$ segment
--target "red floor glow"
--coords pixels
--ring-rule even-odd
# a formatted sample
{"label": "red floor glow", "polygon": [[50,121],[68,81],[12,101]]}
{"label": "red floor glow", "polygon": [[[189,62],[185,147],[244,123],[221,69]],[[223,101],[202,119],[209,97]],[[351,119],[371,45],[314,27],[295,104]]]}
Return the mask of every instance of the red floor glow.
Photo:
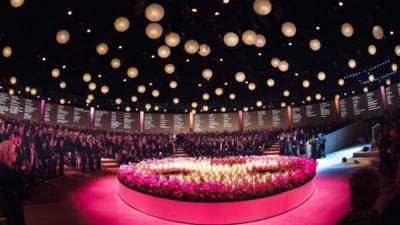
{"label": "red floor glow", "polygon": [[[86,220],[88,225],[103,225],[154,224],[182,224],[164,220],[147,215],[128,206],[118,197],[118,181],[116,176],[105,176],[91,181],[87,183],[73,194],[71,198],[74,203],[76,208]],[[283,224],[288,225],[333,225],[346,213],[351,209],[348,206],[348,195],[349,191],[347,178],[326,173],[317,175],[315,192],[310,199],[300,206],[286,213],[267,219],[246,224],[257,225],[265,224],[272,225],[279,225]],[[259,207],[269,207],[261,205]]]}

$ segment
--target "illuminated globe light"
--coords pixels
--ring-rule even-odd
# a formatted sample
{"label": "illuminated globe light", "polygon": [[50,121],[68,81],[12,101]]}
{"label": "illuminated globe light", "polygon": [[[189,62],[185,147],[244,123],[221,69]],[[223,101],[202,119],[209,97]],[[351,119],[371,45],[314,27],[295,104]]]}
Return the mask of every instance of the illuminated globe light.
{"label": "illuminated globe light", "polygon": [[340,95],[338,94],[336,94],[335,97],[336,100],[339,100],[340,99]]}
{"label": "illuminated globe light", "polygon": [[173,102],[174,104],[178,104],[179,102],[179,98],[175,98],[177,97],[173,98]]}
{"label": "illuminated globe light", "polygon": [[31,89],[29,86],[26,86],[25,88],[25,92],[29,93]]}
{"label": "illuminated globe light", "polygon": [[255,44],[257,35],[253,30],[246,30],[242,35],[242,39],[243,43],[247,45],[251,45]]}
{"label": "illuminated globe light", "polygon": [[211,49],[209,45],[205,44],[201,44],[199,47],[199,55],[204,57],[209,55],[211,51]]}
{"label": "illuminated globe light", "polygon": [[396,45],[394,49],[395,54],[398,56],[400,56],[400,45]]}
{"label": "illuminated globe light", "polygon": [[114,58],[110,61],[112,62],[110,63],[112,68],[117,69],[121,66],[121,62],[120,59],[116,58]]}
{"label": "illuminated globe light", "polygon": [[293,37],[296,33],[297,30],[295,24],[291,22],[286,22],[282,24],[281,30],[283,34],[287,37]]}
{"label": "illuminated globe light", "polygon": [[306,99],[307,102],[309,102],[313,99],[312,98],[311,96],[307,96]]}
{"label": "illuminated globe light", "polygon": [[161,25],[157,23],[151,23],[146,26],[145,32],[148,38],[153,39],[157,39],[162,36],[163,30],[163,29]]}
{"label": "illuminated globe light", "polygon": [[267,83],[267,86],[272,87],[276,84],[275,83],[274,79],[270,78],[271,79],[268,79],[266,83]]}
{"label": "illuminated globe light", "polygon": [[96,89],[97,85],[93,82],[89,83],[88,86],[89,90],[94,91]]}
{"label": "illuminated globe light", "polygon": [[229,99],[232,100],[233,100],[237,97],[236,96],[234,93],[230,93],[229,95]]}
{"label": "illuminated globe light", "polygon": [[94,95],[93,94],[89,94],[87,97],[87,99],[91,100],[90,101],[94,100]]}
{"label": "illuminated globe light", "polygon": [[129,29],[130,24],[129,20],[125,17],[118,17],[114,22],[114,26],[115,30],[117,30],[119,32],[124,32]]}
{"label": "illuminated globe light", "polygon": [[24,3],[24,0],[10,0],[10,3],[12,7],[17,8],[21,7]]}
{"label": "illuminated globe light", "polygon": [[127,70],[127,75],[128,77],[133,79],[137,77],[139,72],[137,68],[135,67],[129,67]]}
{"label": "illuminated globe light", "polygon": [[155,3],[153,3],[149,5],[146,7],[145,13],[145,17],[150,21],[153,22],[157,22],[161,20],[164,16],[165,12],[164,13],[164,9],[162,5]]}
{"label": "illuminated globe light", "polygon": [[221,88],[217,88],[215,89],[215,93],[217,96],[221,96],[223,93],[223,89]]}
{"label": "illuminated globe light", "polygon": [[8,46],[6,46],[5,48],[4,46],[2,53],[5,58],[7,58],[11,56],[12,54],[12,48]]}
{"label": "illuminated globe light", "polygon": [[368,80],[371,82],[373,82],[375,79],[374,75],[370,74],[368,77]]}
{"label": "illuminated globe light", "polygon": [[158,49],[157,52],[159,57],[162,58],[166,58],[170,56],[171,52],[171,51],[169,47],[165,45],[161,45]]}
{"label": "illuminated globe light", "polygon": [[264,47],[266,43],[266,39],[264,35],[260,34],[259,33],[256,37],[256,39],[254,45],[259,48],[260,48]]}
{"label": "illuminated globe light", "polygon": [[223,39],[226,46],[231,47],[235,47],[239,42],[239,38],[236,33],[232,32],[229,32],[225,34]]}
{"label": "illuminated globe light", "polygon": [[363,92],[366,93],[367,93],[369,89],[367,88],[369,87],[363,87]]}
{"label": "illuminated globe light", "polygon": [[307,80],[303,80],[302,84],[304,88],[309,88],[310,86],[310,82]]}
{"label": "illuminated globe light", "polygon": [[147,88],[143,85],[139,85],[137,89],[138,92],[142,94],[145,93],[146,89]]}
{"label": "illuminated globe light", "polygon": [[282,108],[286,107],[286,103],[285,102],[281,102],[281,106]]}
{"label": "illuminated globe light", "polygon": [[342,23],[341,30],[342,34],[346,37],[351,37],[353,35],[354,31],[354,30],[351,24],[349,23],[344,23],[343,25]]}
{"label": "illuminated globe light", "polygon": [[131,102],[135,103],[135,102],[139,101],[138,100],[137,96],[131,96],[130,101],[131,99]]}
{"label": "illuminated globe light", "polygon": [[178,85],[176,81],[172,81],[169,83],[169,87],[172,89],[178,88],[177,87]]}
{"label": "illuminated globe light", "polygon": [[160,93],[157,89],[154,89],[152,92],[152,96],[155,97],[159,97]]}
{"label": "illuminated globe light", "polygon": [[209,100],[210,99],[210,95],[208,93],[204,93],[202,96],[203,100]]}
{"label": "illuminated globe light", "polygon": [[350,68],[354,69],[357,65],[357,63],[354,59],[350,59],[348,62],[348,64],[349,68]]}
{"label": "illuminated globe light", "polygon": [[131,107],[130,106],[126,106],[125,109],[126,112],[130,112],[131,111]]}
{"label": "illuminated globe light", "polygon": [[167,64],[164,66],[164,70],[167,74],[171,74],[174,73],[175,69],[175,66],[172,64]]}
{"label": "illuminated globe light", "polygon": [[65,99],[61,98],[59,101],[60,104],[65,104]]}
{"label": "illuminated globe light", "polygon": [[67,85],[66,82],[63,81],[59,83],[59,87],[62,89],[65,89]]}
{"label": "illuminated globe light", "polygon": [[319,72],[317,75],[318,80],[323,81],[326,79],[326,74],[323,72]]}
{"label": "illuminated globe light", "polygon": [[156,105],[155,107],[154,105],[154,110],[157,111],[160,109],[158,105]]}
{"label": "illuminated globe light", "polygon": [[192,102],[191,105],[192,108],[197,108],[198,106],[197,102]]}
{"label": "illuminated globe light", "polygon": [[240,83],[244,81],[245,81],[246,78],[245,73],[241,72],[237,72],[235,75],[235,80]]}
{"label": "illuminated globe light", "polygon": [[386,79],[385,81],[386,85],[389,85],[387,86],[391,85],[391,80],[390,79]]}
{"label": "illuminated globe light", "polygon": [[203,111],[207,112],[209,109],[210,108],[206,105],[203,106]]}
{"label": "illuminated globe light", "polygon": [[197,110],[193,109],[189,112],[192,114],[196,114],[196,111]]}
{"label": "illuminated globe light", "polygon": [[199,48],[199,43],[195,40],[191,39],[191,40],[186,41],[184,45],[184,47],[185,51],[189,54],[194,54],[198,52]]}
{"label": "illuminated globe light", "polygon": [[116,98],[115,101],[116,104],[119,105],[123,102],[122,101],[121,98]]}
{"label": "illuminated globe light", "polygon": [[376,25],[376,26],[373,27],[372,32],[373,35],[375,39],[379,40],[383,39],[384,35],[384,32],[381,26]]}
{"label": "illuminated globe light", "polygon": [[310,49],[314,51],[316,51],[320,50],[321,46],[321,44],[319,40],[317,39],[312,39],[311,41],[310,39],[309,45]]}
{"label": "illuminated globe light", "polygon": [[86,103],[89,104],[92,102],[90,101],[92,100],[86,99]]}
{"label": "illuminated globe light", "polygon": [[280,59],[275,57],[271,59],[271,66],[275,68],[279,67],[280,61]]}
{"label": "illuminated globe light", "polygon": [[344,79],[339,79],[338,81],[338,85],[341,86],[343,86],[345,83]]}
{"label": "illuminated globe light", "polygon": [[87,83],[90,82],[92,77],[91,78],[91,74],[87,73],[84,73],[82,79],[83,77],[83,81]]}
{"label": "illuminated globe light", "polygon": [[249,109],[246,105],[244,108],[243,106],[243,111],[247,112]]}
{"label": "illuminated globe light", "polygon": [[257,107],[262,107],[263,104],[262,101],[257,101],[256,104]]}
{"label": "illuminated globe light", "polygon": [[109,48],[107,44],[105,43],[101,43],[97,45],[96,48],[96,52],[100,55],[106,55],[108,52]]}
{"label": "illuminated globe light", "polygon": [[371,55],[375,55],[377,51],[377,49],[375,45],[369,45],[368,48],[368,53]]}
{"label": "illuminated globe light", "polygon": [[279,66],[280,67],[278,67],[281,72],[285,72],[289,69],[289,65],[287,61],[283,60],[281,62],[280,60]]}
{"label": "illuminated globe light", "polygon": [[202,77],[207,80],[210,80],[212,78],[213,74],[212,70],[210,69],[204,69],[202,72]]}
{"label": "illuminated globe light", "polygon": [[36,95],[37,93],[37,89],[36,88],[32,88],[30,91],[31,95]]}
{"label": "illuminated globe light", "polygon": [[317,93],[315,96],[316,100],[321,100],[322,96],[320,93]]}
{"label": "illuminated globe light", "polygon": [[287,90],[284,90],[283,94],[286,98],[287,97],[290,95],[290,92]]}
{"label": "illuminated globe light", "polygon": [[13,75],[10,79],[10,84],[15,85],[17,82],[17,78],[14,76]]}
{"label": "illuminated globe light", "polygon": [[109,93],[109,87],[105,85],[104,84],[101,88],[101,92],[102,94],[106,94]]}
{"label": "illuminated globe light", "polygon": [[180,41],[180,37],[177,33],[173,32],[171,32],[166,35],[164,40],[167,46],[171,47],[175,47],[179,45]]}
{"label": "illuminated globe light", "polygon": [[256,89],[256,84],[254,83],[249,83],[248,85],[248,89],[252,91]]}
{"label": "illuminated globe light", "polygon": [[391,66],[391,70],[394,72],[396,72],[398,69],[398,67],[396,63],[393,63]]}
{"label": "illuminated globe light", "polygon": [[147,103],[145,105],[145,109],[148,110],[152,109],[151,108],[151,104]]}
{"label": "illuminated globe light", "polygon": [[221,107],[220,111],[221,109],[221,112],[226,112],[226,107]]}
{"label": "illuminated globe light", "polygon": [[14,89],[9,89],[8,93],[10,94],[8,95],[14,95],[15,92]]}
{"label": "illuminated globe light", "polygon": [[66,30],[61,30],[59,31],[58,31],[56,35],[56,39],[59,44],[65,44],[69,41],[70,37],[70,35],[68,31]]}
{"label": "illuminated globe light", "polygon": [[253,10],[259,15],[264,16],[270,13],[272,9],[272,5],[269,0],[255,0],[253,3]]}

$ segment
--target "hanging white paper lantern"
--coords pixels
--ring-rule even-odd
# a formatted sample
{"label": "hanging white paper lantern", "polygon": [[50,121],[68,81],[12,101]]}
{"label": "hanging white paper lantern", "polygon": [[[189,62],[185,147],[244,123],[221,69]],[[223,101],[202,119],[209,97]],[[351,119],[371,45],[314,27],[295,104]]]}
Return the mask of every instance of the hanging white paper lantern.
{"label": "hanging white paper lantern", "polygon": [[387,86],[391,85],[391,80],[390,79],[386,79],[385,81],[386,85],[389,85]]}
{"label": "hanging white paper lantern", "polygon": [[373,82],[375,79],[374,75],[370,74],[368,77],[368,80],[371,82]]}
{"label": "hanging white paper lantern", "polygon": [[122,103],[122,99],[120,98],[116,98],[115,101],[116,104],[119,105]]}
{"label": "hanging white paper lantern", "polygon": [[260,48],[264,47],[266,43],[266,39],[264,35],[260,34],[259,33],[256,37],[256,39],[254,45],[259,48]]}
{"label": "hanging white paper lantern", "polygon": [[184,45],[184,47],[185,51],[189,54],[193,54],[197,53],[199,49],[199,45],[197,41],[192,39],[187,41],[186,41]]}
{"label": "hanging white paper lantern", "polygon": [[179,45],[180,41],[180,37],[177,33],[173,32],[168,33],[165,37],[165,43],[170,47],[175,47]]}
{"label": "hanging white paper lantern", "polygon": [[282,108],[286,107],[286,103],[285,102],[281,102],[281,106]]}
{"label": "hanging white paper lantern", "polygon": [[283,94],[286,98],[287,97],[290,95],[290,92],[287,90],[284,90]]}
{"label": "hanging white paper lantern", "polygon": [[203,106],[203,111],[207,112],[209,109],[210,108],[206,105]]}
{"label": "hanging white paper lantern", "polygon": [[92,77],[91,78],[91,74],[87,73],[84,73],[82,79],[83,77],[83,81],[87,83],[91,81]]}
{"label": "hanging white paper lantern", "polygon": [[223,93],[223,89],[221,88],[216,88],[215,90],[215,94],[218,96],[222,95]]}
{"label": "hanging white paper lantern", "polygon": [[90,101],[94,100],[94,95],[93,94],[89,94],[87,97],[87,99],[91,100]]}
{"label": "hanging white paper lantern", "polygon": [[249,83],[248,85],[248,89],[252,91],[256,89],[256,84],[254,83]]}
{"label": "hanging white paper lantern", "polygon": [[4,57],[7,58],[11,56],[12,54],[12,48],[8,46],[7,46],[5,47],[4,47],[2,52]]}
{"label": "hanging white paper lantern", "polygon": [[339,86],[343,86],[345,83],[344,79],[339,79],[338,82]]}
{"label": "hanging white paper lantern", "polygon": [[323,81],[326,79],[326,74],[323,72],[319,72],[317,76],[318,78],[318,80]]}
{"label": "hanging white paper lantern", "polygon": [[152,92],[152,96],[155,97],[159,97],[160,93],[157,89],[154,89]]}
{"label": "hanging white paper lantern", "polygon": [[336,94],[335,97],[336,100],[339,100],[340,99],[340,95],[338,94]]}
{"label": "hanging white paper lantern", "polygon": [[280,67],[278,67],[280,71],[285,72],[289,69],[289,65],[287,61],[283,60],[281,62],[280,60],[279,66]]}
{"label": "hanging white paper lantern", "polygon": [[287,37],[293,37],[296,33],[297,30],[295,24],[291,22],[286,22],[282,24],[281,30],[283,34]]}
{"label": "hanging white paper lantern", "polygon": [[350,68],[354,69],[357,65],[356,61],[354,59],[350,59],[348,62],[348,64],[349,68]]}
{"label": "hanging white paper lantern", "polygon": [[312,98],[311,96],[307,96],[306,99],[307,102],[309,102],[313,99]]}
{"label": "hanging white paper lantern", "polygon": [[192,108],[197,108],[198,106],[197,102],[192,102],[191,105]]}
{"label": "hanging white paper lantern", "polygon": [[135,103],[135,101],[136,103],[138,99],[137,96],[131,96],[131,102]]}
{"label": "hanging white paper lantern", "polygon": [[129,67],[127,70],[127,75],[128,77],[133,79],[137,77],[139,72],[137,68],[135,67]]}
{"label": "hanging white paper lantern", "polygon": [[204,101],[205,100],[209,100],[210,96],[208,93],[203,93],[202,97]]}
{"label": "hanging white paper lantern", "polygon": [[221,107],[220,111],[221,109],[221,112],[226,112],[226,107]]}
{"label": "hanging white paper lantern", "polygon": [[116,58],[113,58],[110,63],[112,68],[117,69],[121,66],[121,62],[120,59]]}
{"label": "hanging white paper lantern", "polygon": [[243,109],[244,112],[246,112],[250,109],[246,106],[244,106]]}
{"label": "hanging white paper lantern", "polygon": [[109,49],[107,44],[105,43],[101,43],[96,46],[96,50],[99,55],[103,55],[107,54]]}
{"label": "hanging white paper lantern", "polygon": [[10,0],[10,3],[12,7],[17,8],[21,7],[24,3],[24,0]]}
{"label": "hanging white paper lantern", "polygon": [[398,56],[400,56],[400,45],[396,45],[394,49],[395,54]]}
{"label": "hanging white paper lantern", "polygon": [[234,100],[236,97],[237,96],[233,93],[230,93],[229,95],[229,99]]}
{"label": "hanging white paper lantern", "polygon": [[131,107],[130,106],[126,106],[125,109],[126,112],[130,112],[131,111]]}
{"label": "hanging white paper lantern", "polygon": [[137,89],[139,93],[143,94],[144,92],[145,94],[146,89],[147,88],[143,85],[139,85]]}
{"label": "hanging white paper lantern", "polygon": [[60,76],[60,70],[58,68],[54,68],[53,70],[52,68],[51,75],[52,77],[56,78]]}
{"label": "hanging white paper lantern", "polygon": [[322,96],[320,93],[317,93],[315,96],[316,100],[321,100]]}
{"label": "hanging white paper lantern", "polygon": [[70,37],[70,35],[68,31],[66,30],[61,30],[59,31],[58,31],[56,35],[56,39],[59,44],[65,44],[69,41]]}
{"label": "hanging white paper lantern", "polygon": [[130,24],[129,20],[125,17],[118,17],[114,22],[114,28],[119,32],[124,32],[129,29]]}
{"label": "hanging white paper lantern", "polygon": [[8,94],[10,95],[14,95],[15,92],[14,89],[9,89]]}
{"label": "hanging white paper lantern", "polygon": [[161,25],[157,23],[151,23],[146,26],[145,32],[148,38],[149,37],[151,39],[157,39],[162,36],[163,30],[163,29]]}
{"label": "hanging white paper lantern", "polygon": [[275,68],[279,67],[280,61],[280,59],[275,57],[271,59],[271,66]]}
{"label": "hanging white paper lantern", "polygon": [[272,87],[276,84],[275,83],[274,79],[270,78],[267,80],[267,86]]}
{"label": "hanging white paper lantern", "polygon": [[235,80],[240,83],[244,81],[245,81],[246,78],[245,73],[241,72],[237,72],[235,75]]}
{"label": "hanging white paper lantern", "polygon": [[272,5],[269,0],[255,0],[253,4],[253,8],[255,12],[259,15],[264,16],[270,13],[272,9]]}
{"label": "hanging white paper lantern", "polygon": [[204,57],[209,55],[211,51],[211,49],[209,45],[205,44],[201,44],[199,47],[199,55]]}
{"label": "hanging white paper lantern", "polygon": [[225,34],[223,39],[226,46],[230,47],[234,47],[238,44],[239,40],[239,38],[236,33],[233,32],[229,32]]}
{"label": "hanging white paper lantern", "polygon": [[156,105],[155,107],[154,105],[154,110],[157,111],[160,109],[158,105]]}
{"label": "hanging white paper lantern", "polygon": [[172,64],[167,64],[164,66],[164,70],[167,74],[171,74],[174,73],[175,69],[175,66]]}
{"label": "hanging white paper lantern", "polygon": [[310,87],[310,82],[307,80],[303,80],[302,84],[304,88],[306,88]]}
{"label": "hanging white paper lantern", "polygon": [[32,88],[30,91],[31,95],[36,95],[37,93],[37,89],[36,88]]}
{"label": "hanging white paper lantern", "polygon": [[105,94],[109,93],[109,87],[106,85],[104,85],[100,88],[101,92],[101,93]]}
{"label": "hanging white paper lantern", "polygon": [[169,84],[170,88],[173,89],[177,88],[178,85],[176,81],[171,81]]}
{"label": "hanging white paper lantern", "polygon": [[394,72],[396,72],[398,69],[398,67],[396,63],[393,63],[391,66],[391,70]]}
{"label": "hanging white paper lantern", "polygon": [[171,52],[171,51],[169,47],[165,45],[161,45],[158,49],[157,52],[159,57],[162,58],[166,58],[170,56]]}
{"label": "hanging white paper lantern", "polygon": [[368,87],[363,87],[363,92],[366,93],[368,92]]}
{"label": "hanging white paper lantern", "polygon": [[153,22],[157,22],[161,20],[164,16],[165,12],[164,13],[164,9],[161,4],[153,3],[149,5],[146,8],[145,12],[145,16],[149,21]]}
{"label": "hanging white paper lantern", "polygon": [[375,39],[379,40],[383,39],[384,35],[384,31],[383,31],[382,27],[381,27],[377,25],[378,26],[374,26],[372,30],[372,33]]}
{"label": "hanging white paper lantern", "polygon": [[210,69],[205,69],[202,71],[202,75],[204,79],[209,80],[212,78],[213,74],[212,70]]}
{"label": "hanging white paper lantern", "polygon": [[14,76],[13,75],[10,79],[10,84],[15,85],[17,82],[17,78]]}
{"label": "hanging white paper lantern", "polygon": [[31,89],[29,86],[26,86],[25,88],[25,92],[29,93]]}
{"label": "hanging white paper lantern", "polygon": [[173,97],[173,102],[174,104],[178,104],[179,102],[179,98],[175,97],[174,99]]}
{"label": "hanging white paper lantern", "polygon": [[314,51],[316,51],[320,50],[321,46],[321,44],[319,40],[317,39],[312,39],[309,44],[310,48]]}
{"label": "hanging white paper lantern", "polygon": [[262,107],[263,104],[262,101],[261,102],[260,100],[256,102],[256,106],[258,107]]}
{"label": "hanging white paper lantern", "polygon": [[354,31],[352,25],[349,23],[344,23],[343,25],[342,23],[341,30],[342,34],[346,37],[351,37],[353,35]]}
{"label": "hanging white paper lantern", "polygon": [[59,86],[61,89],[65,89],[67,85],[65,81],[61,81],[59,84]]}
{"label": "hanging white paper lantern", "polygon": [[255,44],[256,39],[257,35],[254,31],[250,30],[246,30],[242,35],[242,39],[243,43],[247,45],[251,45]]}
{"label": "hanging white paper lantern", "polygon": [[148,110],[152,109],[151,108],[151,104],[150,103],[146,103],[145,105],[145,109]]}
{"label": "hanging white paper lantern", "polygon": [[376,47],[374,46],[376,45],[369,45],[368,48],[368,53],[371,55],[375,55],[377,51]]}
{"label": "hanging white paper lantern", "polygon": [[95,90],[97,85],[93,82],[89,83],[88,86],[89,90],[94,91]]}

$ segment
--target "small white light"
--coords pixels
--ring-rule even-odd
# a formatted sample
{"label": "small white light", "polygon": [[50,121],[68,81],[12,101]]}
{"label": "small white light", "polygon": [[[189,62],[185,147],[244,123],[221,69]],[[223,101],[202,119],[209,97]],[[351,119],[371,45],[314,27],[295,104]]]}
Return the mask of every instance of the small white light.
{"label": "small white light", "polygon": [[190,59],[186,59],[186,62],[190,62]]}
{"label": "small white light", "polygon": [[343,2],[339,2],[338,4],[341,8],[343,6]]}
{"label": "small white light", "polygon": [[91,33],[91,29],[87,29],[86,31],[87,33]]}
{"label": "small white light", "polygon": [[197,12],[197,8],[192,8],[192,12],[196,13]]}
{"label": "small white light", "polygon": [[296,72],[295,75],[296,77],[300,75]]}
{"label": "small white light", "polygon": [[224,82],[224,85],[227,86],[229,84],[226,82]]}
{"label": "small white light", "polygon": [[224,5],[225,4],[228,4],[229,2],[229,0],[223,0]]}
{"label": "small white light", "polygon": [[66,65],[63,65],[62,68],[65,69],[66,69]]}
{"label": "small white light", "polygon": [[154,85],[150,82],[149,85],[150,86]]}
{"label": "small white light", "polygon": [[220,58],[219,61],[222,62],[223,60],[223,58]]}
{"label": "small white light", "polygon": [[218,16],[221,14],[218,12],[219,11],[215,12],[215,14],[213,15]]}
{"label": "small white light", "polygon": [[390,33],[389,31],[390,35],[394,35],[394,31],[390,31]]}
{"label": "small white light", "polygon": [[124,77],[123,82],[126,82],[128,80],[125,78]]}
{"label": "small white light", "polygon": [[122,49],[123,47],[124,46],[120,45],[119,44],[118,49]]}
{"label": "small white light", "polygon": [[67,13],[68,15],[72,15],[72,11],[70,9]]}
{"label": "small white light", "polygon": [[292,42],[289,42],[288,45],[291,46],[292,46]]}
{"label": "small white light", "polygon": [[46,57],[42,57],[42,61],[46,61]]}
{"label": "small white light", "polygon": [[202,87],[202,84],[200,83],[199,82],[198,87]]}
{"label": "small white light", "polygon": [[320,27],[318,26],[316,26],[316,30],[320,30]]}
{"label": "small white light", "polygon": [[100,74],[98,74],[98,78],[101,78],[103,76]]}
{"label": "small white light", "polygon": [[258,56],[262,56],[262,53],[260,52],[259,51]]}
{"label": "small white light", "polygon": [[151,55],[151,58],[154,59],[155,57],[155,55]]}

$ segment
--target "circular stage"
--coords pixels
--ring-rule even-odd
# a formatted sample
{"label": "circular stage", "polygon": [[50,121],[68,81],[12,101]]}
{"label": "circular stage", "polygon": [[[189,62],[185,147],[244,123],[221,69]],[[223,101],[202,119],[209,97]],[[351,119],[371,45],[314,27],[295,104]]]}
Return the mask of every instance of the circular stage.
{"label": "circular stage", "polygon": [[306,158],[290,157],[249,156],[245,157],[232,157],[220,159],[175,159],[151,160],[127,166],[121,166],[118,177],[119,181],[120,196],[123,201],[132,207],[147,214],[168,220],[188,223],[205,224],[225,224],[249,222],[263,219],[281,214],[298,206],[310,198],[314,191],[315,170],[316,166],[315,161]]}

